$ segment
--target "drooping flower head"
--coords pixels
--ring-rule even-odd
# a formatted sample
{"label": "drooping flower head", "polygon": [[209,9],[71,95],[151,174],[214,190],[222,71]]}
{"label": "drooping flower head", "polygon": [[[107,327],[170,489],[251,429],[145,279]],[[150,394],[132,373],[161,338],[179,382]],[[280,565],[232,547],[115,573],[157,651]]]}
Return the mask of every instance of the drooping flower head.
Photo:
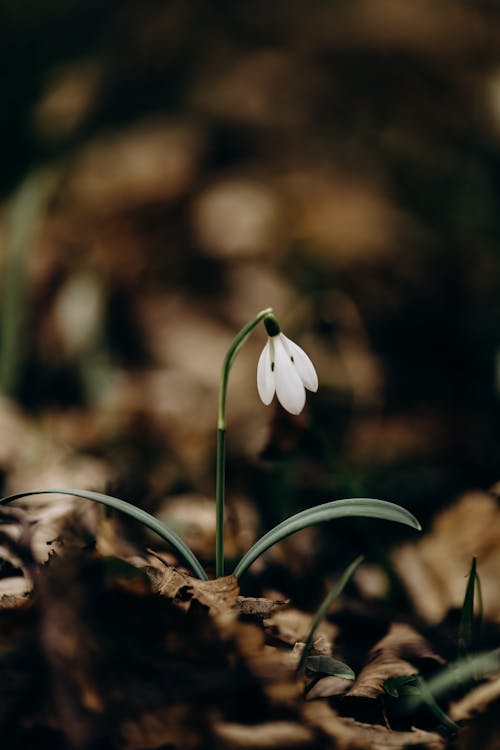
{"label": "drooping flower head", "polygon": [[264,318],[264,324],[269,337],[260,356],[257,369],[257,384],[259,395],[264,404],[270,405],[275,393],[281,405],[292,414],[300,414],[305,404],[305,388],[316,393],[318,386],[318,378],[314,367],[310,359],[302,349],[282,333],[277,320],[274,315],[270,314]]}

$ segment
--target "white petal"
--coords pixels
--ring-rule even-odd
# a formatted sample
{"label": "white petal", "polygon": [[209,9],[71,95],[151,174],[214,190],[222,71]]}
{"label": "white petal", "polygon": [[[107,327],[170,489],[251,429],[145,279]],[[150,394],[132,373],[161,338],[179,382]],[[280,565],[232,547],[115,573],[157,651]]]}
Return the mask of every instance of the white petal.
{"label": "white petal", "polygon": [[275,363],[274,372],[274,376],[277,397],[282,406],[288,411],[293,414],[299,414],[303,409],[305,402],[305,389],[296,369],[279,336],[275,336],[273,341],[274,345],[274,359]]}
{"label": "white petal", "polygon": [[298,373],[305,387],[311,391],[316,392],[318,388],[318,379],[316,371],[308,355],[295,343],[283,334],[280,334],[284,340],[285,346],[292,357]]}
{"label": "white petal", "polygon": [[271,351],[270,340],[268,340],[259,358],[257,369],[257,385],[259,396],[265,405],[269,405],[274,397],[275,389],[275,385],[274,376],[271,365]]}

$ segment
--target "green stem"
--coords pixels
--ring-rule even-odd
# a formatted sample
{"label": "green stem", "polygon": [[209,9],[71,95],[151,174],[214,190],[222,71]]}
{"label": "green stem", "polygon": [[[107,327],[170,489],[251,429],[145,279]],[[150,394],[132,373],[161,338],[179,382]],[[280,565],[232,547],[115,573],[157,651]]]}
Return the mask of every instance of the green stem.
{"label": "green stem", "polygon": [[224,576],[224,514],[225,492],[225,445],[226,423],[226,401],[229,372],[241,347],[254,328],[268,315],[272,313],[272,308],[268,308],[258,313],[256,317],[243,327],[233,340],[227,352],[222,366],[219,397],[217,443],[216,478],[216,577]]}
{"label": "green stem", "polygon": [[226,430],[218,427],[217,436],[216,489],[216,577],[224,576],[224,511],[225,489],[225,442]]}

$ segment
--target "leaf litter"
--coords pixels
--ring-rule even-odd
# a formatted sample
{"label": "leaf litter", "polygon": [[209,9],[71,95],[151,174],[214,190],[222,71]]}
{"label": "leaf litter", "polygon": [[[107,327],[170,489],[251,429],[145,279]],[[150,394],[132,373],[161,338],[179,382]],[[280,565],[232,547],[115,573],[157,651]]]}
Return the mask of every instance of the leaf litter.
{"label": "leaf litter", "polygon": [[[233,575],[203,582],[178,565],[170,550],[146,547],[153,541],[130,533],[123,520],[77,500],[53,496],[27,500],[3,511],[0,520],[0,666],[6,687],[0,689],[0,726],[5,747],[28,747],[36,741],[38,747],[88,749],[110,747],[131,750],[166,747],[193,748],[339,747],[348,750],[360,748],[448,747],[450,740],[434,715],[426,710],[405,718],[398,712],[398,700],[385,689],[390,678],[427,678],[455,658],[445,615],[463,601],[470,551],[476,555],[484,591],[485,618],[494,634],[497,617],[493,592],[497,513],[491,494],[463,498],[442,513],[427,536],[392,553],[395,565],[418,614],[400,623],[388,612],[378,619],[378,602],[370,603],[369,594],[352,609],[352,599],[343,595],[317,628],[304,674],[298,678],[295,670],[314,615],[301,609],[274,587],[260,596],[243,596]],[[442,704],[453,721],[466,725],[455,741],[457,748],[472,750],[474,737],[484,734],[482,716],[493,715],[499,700],[498,679],[492,676],[459,687]],[[62,450],[50,469],[58,485],[76,468],[83,482],[92,475],[96,489],[102,489],[109,471],[93,458]],[[29,452],[6,442],[4,463],[14,484],[28,470],[37,476],[40,466],[29,463]],[[186,517],[200,522],[196,529],[201,554],[210,549],[213,530],[196,504],[187,504]],[[11,435],[23,430],[25,447],[37,439],[30,421],[10,411]],[[465,518],[472,521],[472,542],[456,545]],[[250,523],[250,539],[255,536],[255,518],[246,516]],[[414,584],[420,574],[426,576],[424,587]],[[427,585],[431,604],[421,595]]]}
{"label": "leaf litter", "polygon": [[[26,587],[6,592],[0,601],[0,662],[9,690],[0,689],[2,732],[7,746],[27,746],[39,735],[50,739],[50,747],[90,748],[113,747],[136,750],[169,746],[187,748],[261,748],[284,747],[365,749],[419,747],[433,750],[447,747],[446,735],[428,715],[393,720],[394,699],[383,688],[387,680],[394,677],[432,674],[447,662],[415,624],[396,622],[371,647],[354,670],[343,660],[355,652],[337,611],[319,624],[304,679],[295,677],[300,650],[313,616],[292,606],[284,597],[244,597],[233,575],[203,582],[165,560],[163,553],[152,550],[126,557],[101,555],[94,544],[63,544],[40,566],[34,559],[31,545],[36,526],[22,510],[2,509],[2,546],[23,575],[0,577],[0,582],[27,581]],[[485,712],[498,700],[498,680],[490,678],[456,699],[449,711],[460,722]]]}

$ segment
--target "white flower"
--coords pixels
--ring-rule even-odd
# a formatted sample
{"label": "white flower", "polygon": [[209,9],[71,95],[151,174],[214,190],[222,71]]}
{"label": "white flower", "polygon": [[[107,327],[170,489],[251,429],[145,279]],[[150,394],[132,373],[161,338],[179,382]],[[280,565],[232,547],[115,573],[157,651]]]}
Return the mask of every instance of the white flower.
{"label": "white flower", "polygon": [[293,414],[300,414],[305,404],[305,388],[314,392],[318,389],[318,378],[314,367],[309,357],[301,348],[282,333],[278,333],[269,337],[267,342],[260,356],[257,369],[257,384],[259,395],[264,404],[269,405],[276,393],[278,400],[285,409]]}

